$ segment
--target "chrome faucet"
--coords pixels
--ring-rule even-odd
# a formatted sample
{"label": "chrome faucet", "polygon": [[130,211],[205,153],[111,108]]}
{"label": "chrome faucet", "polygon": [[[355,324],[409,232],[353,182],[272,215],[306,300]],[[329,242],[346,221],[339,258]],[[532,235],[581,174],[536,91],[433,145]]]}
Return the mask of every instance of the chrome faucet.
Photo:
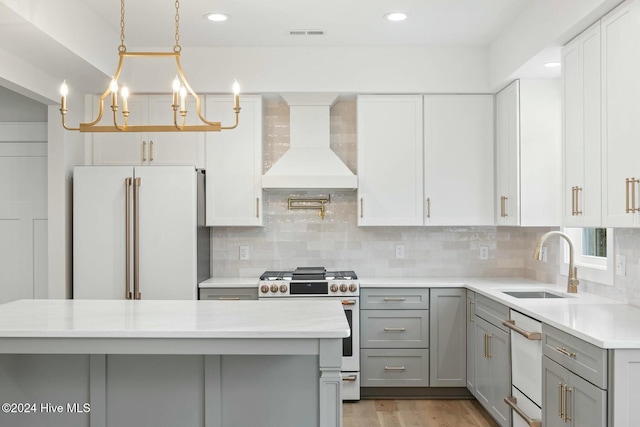
{"label": "chrome faucet", "polygon": [[548,237],[554,235],[558,235],[566,240],[569,246],[569,268],[567,288],[567,293],[577,293],[579,282],[577,275],[577,269],[574,263],[574,247],[570,237],[566,234],[559,231],[550,231],[541,236],[537,243],[534,253],[533,259],[537,260],[541,260],[541,247]]}

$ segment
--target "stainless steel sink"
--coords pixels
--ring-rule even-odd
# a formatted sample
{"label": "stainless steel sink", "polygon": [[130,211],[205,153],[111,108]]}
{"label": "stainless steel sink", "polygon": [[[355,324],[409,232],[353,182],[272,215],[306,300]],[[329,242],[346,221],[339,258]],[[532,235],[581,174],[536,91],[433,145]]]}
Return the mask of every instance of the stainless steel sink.
{"label": "stainless steel sink", "polygon": [[503,293],[512,296],[516,298],[548,298],[552,299],[559,298],[566,298],[566,296],[556,294],[545,291],[503,291]]}

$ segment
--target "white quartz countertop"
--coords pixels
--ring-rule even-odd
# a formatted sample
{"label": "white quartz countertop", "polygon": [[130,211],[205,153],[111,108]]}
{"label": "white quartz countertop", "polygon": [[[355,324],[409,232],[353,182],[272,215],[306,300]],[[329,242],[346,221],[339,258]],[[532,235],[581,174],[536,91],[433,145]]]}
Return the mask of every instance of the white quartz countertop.
{"label": "white quartz countertop", "polygon": [[306,338],[343,338],[349,336],[350,330],[341,304],[338,300],[315,301],[298,301],[294,304],[287,300],[261,301],[171,301],[82,300],[20,300],[0,305],[0,339],[21,337],[64,338],[200,338],[204,339],[227,338],[282,338],[289,339]]}

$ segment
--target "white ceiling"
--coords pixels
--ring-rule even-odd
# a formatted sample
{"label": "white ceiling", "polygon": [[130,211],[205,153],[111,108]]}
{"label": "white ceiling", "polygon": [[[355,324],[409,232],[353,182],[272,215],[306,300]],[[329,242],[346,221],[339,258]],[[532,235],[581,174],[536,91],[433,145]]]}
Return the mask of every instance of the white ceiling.
{"label": "white ceiling", "polygon": [[[532,0],[271,0],[183,0],[180,4],[180,43],[184,46],[204,47],[217,46],[375,46],[413,45],[488,46],[502,29],[520,13]],[[127,0],[125,4],[126,46],[151,47],[172,47],[174,43],[175,0]],[[120,0],[75,0],[83,3],[96,11],[114,31],[120,32]],[[405,11],[410,18],[403,22],[388,22],[382,15],[392,11]],[[208,12],[223,12],[231,16],[227,22],[214,23],[202,18]],[[289,30],[324,30],[324,36],[289,36]],[[114,40],[115,47],[120,40]]]}

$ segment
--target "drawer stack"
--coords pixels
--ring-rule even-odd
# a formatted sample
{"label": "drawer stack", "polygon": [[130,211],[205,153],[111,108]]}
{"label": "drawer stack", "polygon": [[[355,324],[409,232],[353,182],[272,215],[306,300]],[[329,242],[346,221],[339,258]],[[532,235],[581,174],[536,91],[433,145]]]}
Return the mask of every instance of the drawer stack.
{"label": "drawer stack", "polygon": [[361,387],[422,387],[429,386],[429,289],[414,289],[396,288],[394,289],[363,289],[361,295]]}

